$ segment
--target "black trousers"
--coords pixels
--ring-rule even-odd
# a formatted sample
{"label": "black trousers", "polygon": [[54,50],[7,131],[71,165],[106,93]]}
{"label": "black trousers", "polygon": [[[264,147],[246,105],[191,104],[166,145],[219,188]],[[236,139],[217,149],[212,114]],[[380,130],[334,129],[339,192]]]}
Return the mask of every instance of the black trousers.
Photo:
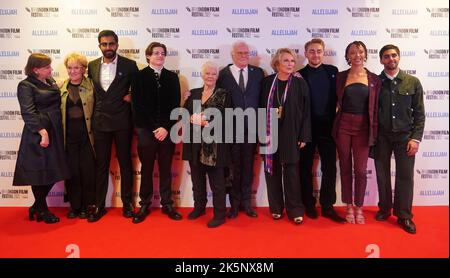
{"label": "black trousers", "polygon": [[271,175],[265,171],[265,175],[267,186],[268,199],[270,212],[273,214],[281,214],[286,206],[287,216],[291,219],[304,215],[304,206],[302,200],[301,186],[299,180],[298,163],[286,164],[281,165],[278,157],[278,153],[275,153],[273,159],[273,174]]}
{"label": "black trousers", "polygon": [[31,187],[35,200],[34,204],[31,206],[33,207],[39,211],[44,211],[48,210],[47,201],[46,203],[46,198],[48,194],[51,190],[54,185],[55,184],[51,184],[49,185],[32,185]]}
{"label": "black trousers", "polygon": [[71,207],[74,210],[86,210],[91,205],[95,205],[95,195],[96,191],[95,184],[95,158],[94,153],[88,138],[84,142],[74,143],[66,143],[66,150],[71,177],[65,181],[65,187],[67,192],[67,196]]}
{"label": "black trousers", "polygon": [[111,158],[111,151],[113,140],[115,144],[115,147],[120,169],[121,183],[121,199],[123,203],[132,203],[132,189],[133,185],[132,172],[131,151],[132,129],[128,129],[122,130],[108,132],[94,131],[94,141],[95,139],[94,147],[96,155],[96,205],[99,207],[104,207],[108,188],[110,162]]}
{"label": "black trousers", "polygon": [[146,204],[150,205],[153,197],[153,175],[155,160],[158,160],[159,176],[159,191],[161,199],[161,205],[173,205],[172,194],[172,177],[171,173],[172,159],[175,147],[175,144],[170,139],[169,135],[162,141],[157,140],[154,136],[153,132],[150,130],[140,128],[137,129],[138,137],[138,154],[141,164],[141,182],[139,194],[141,206]]}
{"label": "black trousers", "polygon": [[199,162],[193,163],[190,161],[189,163],[191,171],[191,175],[193,187],[194,207],[201,210],[205,208],[207,203],[207,194],[206,175],[208,175],[210,187],[212,191],[213,197],[214,218],[219,220],[225,219],[226,203],[226,192],[225,188],[224,167],[216,167],[208,166],[204,165]]}
{"label": "black trousers", "polygon": [[240,207],[247,208],[251,207],[252,190],[253,174],[254,176],[253,170],[254,158],[256,147],[256,143],[237,143],[232,145],[231,151],[232,157],[232,162],[233,176],[232,187],[230,193],[230,202],[232,207]]}
{"label": "black trousers", "polygon": [[313,194],[313,180],[312,171],[315,153],[317,148],[320,158],[322,176],[319,201],[323,210],[332,207],[336,201],[336,146],[331,134],[331,126],[324,123],[314,123],[313,140],[300,150],[300,160],[299,164],[300,172],[300,179],[302,191],[302,196],[303,202],[306,207],[314,207],[316,203],[316,199]]}
{"label": "black trousers", "polygon": [[[407,134],[387,134],[379,133],[375,150],[375,161],[379,198],[378,206],[381,211],[388,212],[393,208],[393,214],[400,218],[413,219],[412,208],[414,188],[414,170],[415,156],[407,156],[406,148],[409,139]],[[393,152],[395,159],[395,182],[394,203],[393,200],[391,178],[391,158]]]}

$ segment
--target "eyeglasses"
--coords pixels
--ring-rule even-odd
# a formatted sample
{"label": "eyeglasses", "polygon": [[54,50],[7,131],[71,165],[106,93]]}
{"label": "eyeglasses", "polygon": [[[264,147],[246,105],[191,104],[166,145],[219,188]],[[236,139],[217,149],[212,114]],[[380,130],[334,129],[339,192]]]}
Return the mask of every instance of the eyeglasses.
{"label": "eyeglasses", "polygon": [[102,47],[107,47],[109,46],[113,47],[117,45],[117,43],[115,42],[103,42],[98,44]]}
{"label": "eyeglasses", "polygon": [[249,56],[250,53],[248,52],[234,52],[238,55],[243,56]]}

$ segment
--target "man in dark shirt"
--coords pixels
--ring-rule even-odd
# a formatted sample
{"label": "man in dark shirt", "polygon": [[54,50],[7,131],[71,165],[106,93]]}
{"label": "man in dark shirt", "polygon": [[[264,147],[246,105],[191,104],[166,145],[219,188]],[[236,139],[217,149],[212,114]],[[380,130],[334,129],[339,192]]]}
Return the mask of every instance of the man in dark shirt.
{"label": "man in dark shirt", "polygon": [[[416,234],[416,227],[412,219],[412,208],[413,198],[415,153],[417,153],[423,134],[425,119],[422,85],[418,79],[399,69],[400,51],[396,45],[386,45],[379,51],[380,61],[384,66],[384,70],[379,76],[382,81],[382,87],[379,98],[379,128],[377,142],[375,149],[375,162],[379,195],[379,210],[374,218],[379,221],[384,221],[388,219],[393,207],[393,214],[398,217],[397,222],[405,231],[412,234]],[[392,201],[391,172],[391,160],[392,152],[394,153],[396,168],[394,203]]]}
{"label": "man in dark shirt", "polygon": [[313,194],[313,182],[312,171],[314,156],[317,147],[320,156],[321,162],[322,179],[319,199],[321,206],[322,216],[339,223],[345,223],[345,219],[339,216],[335,211],[333,206],[336,201],[336,148],[335,143],[331,135],[332,126],[336,109],[336,75],[338,71],[337,67],[331,65],[323,64],[324,52],[324,43],[321,39],[315,38],[305,44],[305,56],[308,60],[308,65],[299,71],[308,84],[310,90],[311,110],[312,142],[306,144],[306,146],[300,150],[300,176],[302,188],[302,196],[306,215],[310,218],[316,219],[318,215],[315,207],[316,203],[316,199]]}

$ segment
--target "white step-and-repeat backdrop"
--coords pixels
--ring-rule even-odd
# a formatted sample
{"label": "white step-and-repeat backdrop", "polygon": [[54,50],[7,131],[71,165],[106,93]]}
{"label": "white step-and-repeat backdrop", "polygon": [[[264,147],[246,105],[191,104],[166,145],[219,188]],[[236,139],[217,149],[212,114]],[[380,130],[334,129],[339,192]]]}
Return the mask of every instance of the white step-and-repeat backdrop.
{"label": "white step-and-repeat backdrop", "polygon": [[[159,0],[106,0],[24,1],[2,0],[0,11],[0,206],[28,206],[34,201],[29,187],[11,187],[17,151],[23,126],[16,94],[17,83],[24,78],[24,68],[28,55],[33,52],[41,52],[50,55],[53,59],[54,76],[57,80],[68,77],[62,62],[65,55],[73,51],[79,51],[91,60],[102,55],[97,46],[97,33],[103,29],[113,29],[119,36],[119,53],[137,61],[140,68],[146,66],[145,49],[151,41],[161,41],[169,47],[166,68],[179,73],[183,91],[201,85],[200,65],[210,58],[223,67],[231,61],[230,52],[231,44],[237,40],[245,40],[251,47],[251,63],[260,66],[271,74],[270,59],[278,47],[290,47],[299,54],[300,67],[306,63],[303,53],[304,43],[314,37],[321,37],[326,43],[326,63],[337,65],[341,71],[348,68],[344,56],[345,48],[350,41],[361,40],[368,46],[367,68],[378,74],[382,69],[377,52],[384,45],[390,43],[398,45],[401,50],[401,68],[420,79],[425,90],[426,124],[423,142],[416,157],[414,205],[448,205],[449,95],[449,2],[445,0],[337,1],[306,0],[288,1],[251,0],[243,1],[233,0],[221,1],[179,0],[175,1]],[[181,150],[178,145],[173,167],[173,196],[179,206],[193,206],[189,167],[181,159]],[[256,206],[268,206],[266,187],[260,159],[256,158],[253,198]],[[117,161],[113,159],[107,206],[120,206],[120,176]],[[375,205],[378,201],[374,164],[369,160],[366,205]],[[63,183],[58,183],[50,194],[49,203],[54,206],[63,206]],[[132,152],[135,168],[135,188],[137,193],[140,179],[139,164],[134,144]],[[320,162],[314,172],[316,186],[321,183]],[[338,201],[341,205],[339,173],[337,183]],[[159,199],[156,181],[155,188],[155,206]]]}

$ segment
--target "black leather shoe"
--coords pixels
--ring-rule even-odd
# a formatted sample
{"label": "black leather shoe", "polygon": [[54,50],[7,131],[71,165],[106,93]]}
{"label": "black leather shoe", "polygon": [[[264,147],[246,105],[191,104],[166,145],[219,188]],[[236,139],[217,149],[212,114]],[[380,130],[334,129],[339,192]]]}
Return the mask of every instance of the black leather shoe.
{"label": "black leather shoe", "polygon": [[130,218],[134,216],[134,209],[131,203],[124,203],[123,206],[123,210],[122,208],[123,212],[122,215],[126,218]]}
{"label": "black leather shoe", "polygon": [[214,218],[209,221],[208,220],[207,227],[210,228],[215,228],[225,223],[225,219],[216,219]]}
{"label": "black leather shoe", "polygon": [[306,207],[305,209],[305,213],[307,217],[308,215],[308,218],[315,219],[319,218],[318,217],[318,213],[315,207],[311,206],[313,207]]}
{"label": "black leather shoe", "polygon": [[89,215],[87,219],[88,222],[95,222],[101,219],[107,212],[105,208],[97,208],[92,212],[93,213]]}
{"label": "black leather shoe", "polygon": [[182,219],[182,215],[177,212],[173,207],[174,206],[168,205],[166,205],[162,207],[162,213],[166,214],[171,219],[176,220],[180,220]]}
{"label": "black leather shoe", "polygon": [[194,220],[203,215],[205,215],[205,209],[194,208],[188,215],[188,219],[190,220]]}
{"label": "black leather shoe", "polygon": [[136,224],[144,221],[145,219],[150,213],[149,205],[147,203],[146,205],[142,205],[137,214],[135,214],[131,222]]}
{"label": "black leather shoe", "polygon": [[77,216],[78,218],[79,212],[76,210],[72,209],[71,208],[67,214],[67,218],[72,219],[76,218]]}
{"label": "black leather shoe", "polygon": [[416,226],[412,220],[410,219],[404,219],[398,218],[397,221],[398,224],[407,232],[411,234],[416,234]]}
{"label": "black leather shoe", "polygon": [[31,221],[35,220],[35,213],[37,217],[38,211],[34,206],[31,206],[29,209],[29,220]]}
{"label": "black leather shoe", "polygon": [[252,217],[254,218],[258,216],[256,212],[250,207],[246,209],[245,208],[245,212],[247,216]]}
{"label": "black leather shoe", "polygon": [[86,219],[88,215],[86,211],[85,210],[81,210],[79,214],[78,215],[79,218],[82,219]]}
{"label": "black leather shoe", "polygon": [[227,217],[231,219],[233,219],[237,217],[239,212],[239,208],[238,207],[234,207],[232,206],[229,210],[227,214]]}
{"label": "black leather shoe", "polygon": [[380,210],[376,213],[375,218],[378,221],[386,221],[391,215],[391,213],[389,212],[385,212],[381,210]]}
{"label": "black leather shoe", "polygon": [[345,223],[347,222],[346,219],[338,215],[334,209],[334,208],[330,207],[332,208],[323,209],[322,212],[322,216],[326,218],[328,218],[335,222],[340,223]]}
{"label": "black leather shoe", "polygon": [[39,212],[37,216],[37,222],[39,222],[43,221],[47,224],[52,224],[56,223],[60,221],[60,219],[52,213],[50,211],[46,210],[46,211]]}

